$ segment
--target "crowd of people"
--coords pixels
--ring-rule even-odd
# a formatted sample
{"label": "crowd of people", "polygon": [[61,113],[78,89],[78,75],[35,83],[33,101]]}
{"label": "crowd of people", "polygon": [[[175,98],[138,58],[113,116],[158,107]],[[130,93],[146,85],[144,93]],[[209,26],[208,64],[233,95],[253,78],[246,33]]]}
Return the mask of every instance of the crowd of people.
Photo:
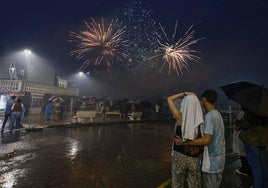
{"label": "crowd of people", "polygon": [[167,105],[165,101],[160,99],[156,101],[152,102],[146,101],[135,101],[127,99],[120,99],[116,100],[108,99],[98,99],[93,98],[85,100],[80,100],[75,103],[73,107],[73,115],[75,115],[78,110],[90,110],[99,112],[104,115],[107,112],[111,112],[116,111],[121,113],[121,117],[126,117],[128,113],[134,112],[138,111],[143,112],[143,117],[146,118],[156,119],[161,117],[161,115],[166,116],[170,115],[169,114],[169,110]]}
{"label": "crowd of people", "polygon": [[[158,119],[160,118],[161,114],[167,118],[169,114],[168,106],[164,104],[164,100],[161,101],[160,99],[155,102],[141,101],[136,101],[125,99],[121,100],[103,99],[90,98],[85,100],[83,98],[74,102],[72,112],[74,116],[78,110],[90,110],[99,112],[104,116],[106,112],[111,112],[116,111],[121,113],[121,117],[126,117],[129,113],[138,111],[143,112],[143,118]],[[9,118],[10,119],[8,129],[10,130],[23,128],[22,121],[27,111],[26,107],[22,104],[22,99],[14,95],[10,95],[6,103],[5,110],[5,115],[1,129],[1,133],[3,133]],[[59,97],[52,97],[47,100],[45,107],[43,111],[45,120],[49,121],[52,117],[55,118],[64,118],[71,111],[69,101],[63,99]]]}
{"label": "crowd of people", "polygon": [[[225,164],[226,151],[225,142],[225,126],[221,114],[218,110],[216,105],[217,101],[217,93],[213,90],[207,90],[201,95],[202,103],[194,92],[184,92],[173,95],[167,98],[167,107],[176,121],[174,132],[174,139],[172,147],[172,162],[171,166],[172,184],[172,188],[184,188],[187,183],[187,188],[215,188],[220,187]],[[237,117],[234,123],[233,149],[240,157],[242,166],[236,172],[240,174],[253,177],[253,188],[263,188],[268,187],[268,118],[253,113],[242,106],[242,110]],[[104,113],[108,111],[120,111],[123,115],[133,111],[143,111],[144,115],[158,118],[161,111],[167,111],[164,104],[159,102],[153,103],[143,101],[139,102],[130,101],[126,99],[116,101],[99,99],[101,100],[78,101],[74,105],[74,113],[78,110],[95,110]],[[21,121],[24,116],[25,109],[21,99],[12,94],[6,103],[5,114],[1,130],[2,134],[9,118],[10,119],[8,129],[10,130],[23,128]],[[61,106],[59,101],[48,100],[45,110],[45,118],[49,120],[54,109]],[[177,99],[181,99],[180,106],[174,103]]]}

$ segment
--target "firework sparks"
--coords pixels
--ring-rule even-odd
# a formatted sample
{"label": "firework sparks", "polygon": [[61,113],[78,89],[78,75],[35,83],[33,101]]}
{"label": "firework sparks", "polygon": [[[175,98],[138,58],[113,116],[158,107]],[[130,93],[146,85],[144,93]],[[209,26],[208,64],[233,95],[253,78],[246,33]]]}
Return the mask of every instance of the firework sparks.
{"label": "firework sparks", "polygon": [[117,19],[110,22],[111,24],[105,25],[103,18],[99,24],[92,17],[91,22],[85,22],[87,30],[83,31],[74,32],[70,31],[70,36],[75,39],[69,41],[76,43],[76,49],[70,52],[70,55],[75,57],[79,60],[83,60],[83,63],[79,70],[81,70],[85,68],[91,64],[98,65],[105,63],[110,69],[111,64],[113,64],[115,60],[119,61],[127,58],[128,56],[126,50],[124,50],[127,46],[127,40],[125,40],[123,36],[125,32],[125,27],[122,26],[122,23],[119,23]]}
{"label": "firework sparks", "polygon": [[126,35],[129,40],[128,45],[128,50],[132,63],[124,64],[125,70],[130,71],[135,74],[141,71],[149,71],[152,64],[149,65],[147,62],[147,59],[152,56],[155,48],[159,46],[155,36],[158,29],[158,23],[156,15],[151,8],[149,2],[141,1],[128,1],[127,6],[124,13],[124,23],[127,23]]}
{"label": "firework sparks", "polygon": [[183,69],[185,69],[189,72],[188,66],[190,61],[196,61],[200,59],[199,57],[195,55],[198,52],[195,50],[191,50],[190,47],[194,44],[203,39],[204,38],[194,39],[194,31],[191,26],[181,38],[176,41],[175,40],[177,30],[178,20],[177,20],[175,25],[174,32],[171,38],[169,38],[164,29],[162,25],[160,23],[161,32],[162,30],[162,35],[157,35],[159,46],[160,55],[157,55],[149,59],[151,59],[156,58],[161,56],[164,62],[163,63],[160,69],[160,72],[166,64],[168,65],[169,69],[169,75],[171,71],[171,70],[175,70],[178,76],[183,73]]}

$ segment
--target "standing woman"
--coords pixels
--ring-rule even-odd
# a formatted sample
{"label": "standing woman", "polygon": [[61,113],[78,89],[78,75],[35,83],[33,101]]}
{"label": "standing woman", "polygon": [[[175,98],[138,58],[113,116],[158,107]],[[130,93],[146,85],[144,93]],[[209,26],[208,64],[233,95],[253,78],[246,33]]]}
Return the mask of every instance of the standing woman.
{"label": "standing woman", "polygon": [[[182,138],[183,141],[192,140],[196,138],[201,137],[201,131],[204,122],[203,117],[202,109],[199,101],[197,97],[194,93],[190,92],[185,92],[177,94],[171,96],[167,99],[169,107],[173,115],[176,119],[175,131],[172,153],[172,163],[171,167],[172,181],[172,188],[184,188],[184,183],[187,182],[188,188],[201,188],[201,177],[200,158],[203,152],[203,147],[192,147],[181,145],[176,145],[175,138]],[[183,98],[180,110],[175,106],[174,101],[179,98]]]}
{"label": "standing woman", "polygon": [[16,101],[11,108],[12,111],[11,116],[11,121],[9,126],[9,130],[12,131],[14,128],[14,124],[16,121],[16,129],[19,129],[24,127],[21,124],[21,114],[24,107],[22,103],[22,100],[19,98],[18,97]]}

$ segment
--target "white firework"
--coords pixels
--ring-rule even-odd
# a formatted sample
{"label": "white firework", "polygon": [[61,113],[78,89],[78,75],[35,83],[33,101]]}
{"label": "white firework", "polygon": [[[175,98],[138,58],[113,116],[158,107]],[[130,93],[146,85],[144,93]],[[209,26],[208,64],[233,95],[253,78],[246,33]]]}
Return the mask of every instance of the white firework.
{"label": "white firework", "polygon": [[193,26],[190,27],[183,36],[176,41],[175,40],[177,30],[178,20],[177,20],[175,25],[174,32],[171,38],[168,38],[168,37],[162,25],[160,24],[159,23],[162,33],[162,35],[157,34],[157,41],[158,41],[160,54],[157,55],[149,59],[160,57],[161,56],[163,60],[163,63],[160,69],[161,71],[166,64],[167,64],[169,68],[169,75],[171,71],[171,70],[175,70],[178,76],[183,73],[183,69],[189,70],[188,68],[189,62],[196,61],[200,59],[196,54],[198,51],[191,49],[191,46],[195,44],[199,41],[203,39],[204,38],[194,39],[194,33]]}

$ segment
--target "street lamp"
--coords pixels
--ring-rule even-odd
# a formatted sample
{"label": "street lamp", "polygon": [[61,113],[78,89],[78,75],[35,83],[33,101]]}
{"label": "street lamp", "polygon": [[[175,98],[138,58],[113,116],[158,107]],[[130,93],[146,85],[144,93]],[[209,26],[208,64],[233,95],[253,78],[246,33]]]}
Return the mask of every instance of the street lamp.
{"label": "street lamp", "polygon": [[25,57],[25,61],[24,74],[24,79],[27,80],[28,80],[28,72],[27,72],[29,60],[29,55],[32,53],[31,50],[27,49],[24,50]]}
{"label": "street lamp", "polygon": [[84,72],[80,71],[78,72],[79,76],[84,76],[85,75]]}
{"label": "street lamp", "polygon": [[25,49],[24,52],[26,55],[26,57],[31,54],[31,50],[27,49]]}
{"label": "street lamp", "polygon": [[[26,85],[26,81],[28,81],[28,73],[27,68],[28,70],[29,59],[30,61],[29,57],[31,54],[32,53],[31,50],[27,49],[24,50],[25,57],[24,72],[24,93],[25,91]],[[32,95],[31,98],[30,107],[27,109],[29,114],[31,114],[31,112],[33,100]],[[29,122],[31,117],[30,115],[27,121]]]}

